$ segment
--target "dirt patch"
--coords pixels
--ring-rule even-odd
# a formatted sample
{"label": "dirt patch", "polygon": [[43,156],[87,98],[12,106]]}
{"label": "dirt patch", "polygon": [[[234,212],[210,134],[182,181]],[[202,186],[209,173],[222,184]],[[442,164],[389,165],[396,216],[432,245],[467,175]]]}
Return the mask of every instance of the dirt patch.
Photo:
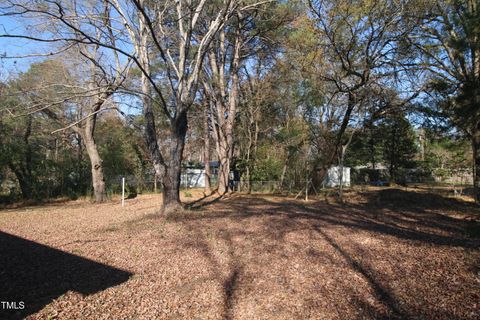
{"label": "dirt patch", "polygon": [[[428,201],[422,204],[421,196],[409,192],[394,194],[373,191],[356,197],[360,200],[343,205],[321,201],[305,202],[279,197],[236,195],[217,201],[212,196],[195,203],[190,196],[191,209],[173,218],[165,218],[156,214],[162,197],[151,195],[129,200],[124,209],[117,203],[97,205],[81,202],[0,211],[0,250],[12,258],[0,275],[0,300],[24,299],[27,308],[19,313],[0,311],[0,316],[36,319],[58,318],[63,319],[345,319],[479,319],[480,261],[479,241],[474,231],[477,221],[464,217],[477,215],[476,208],[464,203]],[[388,204],[396,201],[405,204],[401,206]]]}

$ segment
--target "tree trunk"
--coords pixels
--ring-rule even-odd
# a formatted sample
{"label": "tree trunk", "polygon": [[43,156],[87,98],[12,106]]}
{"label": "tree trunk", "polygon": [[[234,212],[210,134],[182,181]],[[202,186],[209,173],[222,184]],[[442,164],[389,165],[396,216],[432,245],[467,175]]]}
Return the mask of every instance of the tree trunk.
{"label": "tree trunk", "polygon": [[341,153],[339,167],[340,170],[339,175],[339,197],[340,201],[343,205],[344,202],[343,191],[343,179],[344,161],[345,149],[346,149],[343,145],[341,148]]}
{"label": "tree trunk", "polygon": [[305,184],[305,201],[308,201],[308,193],[309,189],[308,191],[309,186],[308,171],[306,171]]}
{"label": "tree trunk", "polygon": [[33,190],[32,186],[29,180],[24,178],[20,175],[15,174],[19,183],[23,199],[32,199],[33,195],[32,189]]}
{"label": "tree trunk", "polygon": [[[167,163],[161,154],[157,138],[157,133],[156,129],[152,95],[152,90],[150,80],[147,75],[151,75],[150,68],[150,63],[148,45],[149,47],[149,33],[144,18],[140,17],[139,22],[140,36],[140,40],[136,47],[139,53],[139,60],[143,68],[141,75],[141,84],[143,111],[142,109],[145,122],[143,133],[147,149],[150,155],[155,172],[155,178],[162,178],[161,183],[163,187],[163,200],[160,212],[163,213],[170,209],[175,210],[177,206],[180,206],[179,196],[180,176],[180,164],[175,170],[175,165],[172,160]],[[178,138],[174,137],[174,131],[172,130],[170,146],[170,153],[175,153],[172,147],[178,143]],[[169,119],[171,128],[174,128],[175,123],[175,119]],[[184,137],[183,135],[181,151],[183,152]],[[178,172],[171,172],[177,170]]]}
{"label": "tree trunk", "polygon": [[210,156],[210,139],[209,128],[208,111],[208,107],[205,107],[204,114],[204,155],[205,183],[204,193],[208,196],[212,193],[211,186],[211,179]]}
{"label": "tree trunk", "polygon": [[102,161],[99,154],[98,149],[93,137],[88,137],[88,132],[83,140],[85,144],[86,150],[90,160],[91,165],[92,181],[94,196],[94,202],[97,203],[105,202],[107,199],[105,185],[104,175],[103,170]]}
{"label": "tree trunk", "polygon": [[[225,133],[226,133],[226,137],[219,137],[219,148],[217,152],[219,158],[218,181],[218,187],[217,192],[222,195],[230,191],[230,187],[229,183],[230,179],[230,171],[233,154],[233,142],[232,135],[233,127],[229,126]],[[228,119],[229,121],[232,119]]]}
{"label": "tree trunk", "polygon": [[374,170],[376,169],[376,151],[374,138],[373,125],[370,128],[369,146],[371,166],[371,169]]}
{"label": "tree trunk", "polygon": [[474,198],[476,203],[480,205],[480,121],[472,133],[472,139],[473,161],[473,178]]}
{"label": "tree trunk", "polygon": [[35,185],[34,178],[32,171],[32,149],[30,145],[29,141],[32,131],[32,126],[33,118],[30,114],[26,119],[26,126],[25,131],[23,136],[23,140],[25,151],[23,155],[23,159],[15,164],[11,161],[9,161],[8,165],[15,175],[18,181],[22,194],[22,198],[27,199],[31,199],[34,195],[34,190],[33,186]]}
{"label": "tree trunk", "polygon": [[11,163],[9,163],[9,168],[12,170],[16,177],[19,184],[23,199],[31,199],[33,195],[32,192],[33,188],[32,187],[32,180],[28,178],[21,172],[25,171],[17,167]]}
{"label": "tree trunk", "polygon": [[[92,181],[94,196],[94,203],[101,203],[107,201],[102,161],[94,138],[94,134],[96,126],[97,114],[94,114],[85,120],[85,127],[80,129],[73,129],[76,130],[80,130],[86,150],[90,160],[91,165]],[[97,112],[101,107],[106,98],[106,96],[98,99],[96,103],[91,107],[92,112]]]}
{"label": "tree trunk", "polygon": [[281,190],[283,190],[283,186],[286,174],[288,164],[288,160],[289,160],[287,156],[287,161],[284,165],[282,171],[280,179],[280,184],[279,186]]}
{"label": "tree trunk", "polygon": [[342,143],[342,139],[344,135],[350,121],[353,112],[357,104],[357,98],[355,92],[348,92],[348,104],[345,112],[342,119],[340,128],[336,135],[335,140],[329,155],[322,165],[320,169],[317,171],[318,173],[315,180],[319,183],[322,184],[328,172],[329,167],[333,164],[335,160]]}
{"label": "tree trunk", "polygon": [[222,195],[228,192],[229,190],[229,184],[230,162],[230,158],[228,150],[225,150],[222,148],[223,149],[219,156],[220,163],[218,171],[218,190],[217,190],[220,195]]}
{"label": "tree trunk", "polygon": [[391,149],[389,153],[389,157],[390,157],[389,161],[390,163],[389,167],[390,181],[392,183],[397,183],[396,170],[397,172],[397,156],[395,151],[396,149],[397,134],[396,133],[396,125],[394,124],[391,135],[391,143],[390,147]]}
{"label": "tree trunk", "polygon": [[249,138],[249,142],[247,150],[246,161],[246,176],[244,181],[246,181],[247,185],[247,193],[251,194],[251,185],[250,180],[251,180],[250,176],[251,156],[250,157],[252,146],[252,136],[250,128],[248,130]]}
{"label": "tree trunk", "polygon": [[205,163],[205,185],[204,192],[207,196],[211,194],[212,193],[211,184],[211,174],[210,161],[209,157],[206,157],[205,160],[204,165]]}
{"label": "tree trunk", "polygon": [[247,193],[250,194],[251,192],[251,181],[250,174],[250,164],[248,163],[246,167],[246,176],[245,180],[247,184],[246,189]]}
{"label": "tree trunk", "polygon": [[[177,160],[168,161],[168,166],[164,172],[162,179],[163,191],[163,201],[161,211],[161,213],[166,214],[170,214],[182,209],[180,198],[180,183],[181,165],[181,161]],[[183,143],[178,141],[178,145]]]}
{"label": "tree trunk", "polygon": [[181,166],[183,154],[183,150],[185,145],[185,138],[187,130],[187,114],[185,110],[176,116],[176,118],[171,120],[170,131],[170,142],[168,147],[169,157],[168,159],[164,159],[165,165],[165,170],[163,170],[162,182],[163,188],[163,202],[161,210],[163,214],[169,214],[177,211],[183,209],[180,199],[180,184]]}
{"label": "tree trunk", "polygon": [[344,162],[346,153],[349,146],[353,139],[353,136],[355,132],[355,130],[353,130],[346,144],[341,146],[340,163],[340,174],[339,176],[340,180],[339,189],[339,193],[340,203],[344,203],[343,191],[344,187],[343,181],[344,175]]}
{"label": "tree trunk", "polygon": [[233,154],[233,134],[239,90],[240,51],[242,42],[239,29],[236,29],[235,34],[233,54],[228,72],[227,70],[227,61],[231,58],[226,58],[227,53],[227,40],[225,28],[220,31],[218,42],[218,55],[213,50],[209,54],[210,69],[212,74],[211,80],[212,86],[205,84],[206,91],[210,96],[214,102],[211,104],[214,121],[213,129],[217,152],[220,164],[218,174],[218,186],[217,191],[221,196],[229,191],[229,180],[230,166]]}

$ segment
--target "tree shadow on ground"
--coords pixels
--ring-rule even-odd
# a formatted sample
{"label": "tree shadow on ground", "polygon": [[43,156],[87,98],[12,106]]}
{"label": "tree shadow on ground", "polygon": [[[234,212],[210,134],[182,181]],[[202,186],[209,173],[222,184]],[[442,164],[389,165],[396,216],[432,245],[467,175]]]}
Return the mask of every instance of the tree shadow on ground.
{"label": "tree shadow on ground", "polygon": [[210,195],[205,195],[202,197],[198,199],[191,202],[186,203],[185,207],[190,210],[201,210],[201,209],[218,202],[223,199],[227,195],[219,195],[218,193],[214,193]]}
{"label": "tree shadow on ground", "polygon": [[[480,226],[480,206],[473,203],[428,192],[405,191],[398,189],[384,189],[376,192],[366,193],[364,196],[367,202],[347,205],[344,207],[355,211],[357,216],[365,222],[371,223],[373,227],[378,227],[378,231],[412,240],[422,241],[436,245],[442,245],[461,246],[467,248],[475,247],[476,243],[469,240],[473,238],[478,238]],[[451,216],[452,211],[457,217]]]}
{"label": "tree shadow on ground", "polygon": [[228,320],[233,319],[233,313],[235,298],[234,300],[234,295],[238,282],[241,271],[241,268],[234,268],[231,273],[228,277],[224,282],[223,286],[225,294],[224,307],[224,312],[223,319]]}
{"label": "tree shadow on ground", "polygon": [[0,319],[20,319],[39,311],[53,300],[69,291],[75,291],[85,295],[92,294],[120,284],[128,280],[132,273],[65,252],[0,231],[0,301],[17,302],[16,306],[19,308],[19,302],[24,302],[24,308],[15,310],[0,307]]}
{"label": "tree shadow on ground", "polygon": [[[288,235],[302,230],[316,234],[311,240],[319,239],[330,246],[350,269],[367,282],[375,298],[384,307],[379,311],[361,296],[354,296],[349,302],[359,310],[363,310],[363,317],[385,319],[429,318],[430,306],[423,306],[414,310],[408,303],[397,297],[389,281],[390,274],[385,274],[378,270],[373,262],[360,258],[362,251],[368,249],[368,245],[361,247],[340,241],[333,231],[340,227],[354,233],[363,232],[375,237],[387,237],[392,241],[399,241],[410,246],[423,246],[429,250],[442,247],[451,248],[458,247],[470,250],[479,250],[479,240],[471,237],[465,232],[468,226],[479,222],[459,219],[442,214],[443,210],[455,208],[467,214],[471,211],[476,214],[476,207],[455,199],[448,199],[441,196],[399,190],[387,191],[382,190],[368,195],[364,203],[345,205],[326,204],[325,202],[282,201],[259,196],[235,196],[216,204],[211,209],[207,203],[203,207],[208,213],[185,215],[176,221],[189,224],[193,229],[209,225],[219,218],[226,226],[230,220],[241,225],[248,225],[251,219],[265,217],[261,225],[252,230],[237,228],[229,229],[227,243],[232,248],[231,237],[243,237],[255,240],[255,250],[262,252],[273,252],[276,246],[281,253]],[[242,253],[233,250],[229,255],[235,262],[229,272],[230,276],[224,281],[225,301],[225,319],[232,318],[235,301],[235,292],[243,285],[238,265],[248,266],[248,262],[242,260]],[[445,307],[431,315],[431,318],[461,319]],[[208,245],[196,243],[209,256]],[[298,247],[299,252],[304,248]]]}
{"label": "tree shadow on ground", "polygon": [[[272,201],[260,196],[239,196],[228,199],[222,202],[230,209],[204,215],[195,215],[185,216],[187,220],[221,218],[225,217],[243,219],[254,216],[263,215],[286,215],[291,219],[309,219],[314,221],[387,235],[406,240],[412,240],[435,245],[458,246],[468,248],[476,248],[479,244],[468,236],[468,230],[472,225],[480,227],[480,223],[475,220],[464,220],[455,218],[442,214],[442,210],[455,208],[467,215],[469,210],[480,219],[480,211],[477,206],[454,199],[446,198],[438,195],[422,194],[394,189],[372,192],[367,198],[365,203],[340,205],[341,204],[329,204],[322,201],[293,201],[287,198],[283,202]],[[394,203],[388,201],[387,194],[391,199],[396,192],[402,195],[396,197],[403,200]],[[207,209],[210,203],[206,203],[203,207]],[[422,198],[427,200],[422,202]]]}
{"label": "tree shadow on ground", "polygon": [[[223,289],[223,306],[222,319],[227,320],[234,319],[233,311],[235,303],[235,293],[240,279],[242,275],[243,268],[240,257],[236,256],[234,245],[231,234],[228,229],[223,229],[217,230],[220,239],[225,242],[226,248],[223,259],[219,259],[214,253],[214,250],[209,242],[202,229],[197,226],[186,223],[185,226],[191,240],[183,244],[183,246],[192,247],[198,250],[207,261],[208,261],[210,276],[216,280]],[[182,223],[186,221],[184,216],[178,216],[177,222]]]}
{"label": "tree shadow on ground", "polygon": [[[375,279],[370,270],[354,259],[336,241],[320,228],[316,227],[316,229],[326,241],[330,245],[337,251],[353,270],[367,280],[374,293],[376,299],[386,306],[389,312],[389,318],[400,319],[408,319],[410,317],[407,311],[403,310],[399,306],[397,301],[387,288],[383,286],[380,282]],[[374,318],[381,318],[385,317],[369,307],[369,304],[357,298],[357,303],[370,314],[368,315]]]}
{"label": "tree shadow on ground", "polygon": [[474,203],[461,200],[462,199],[448,197],[436,192],[420,191],[410,191],[394,188],[380,189],[376,192],[367,192],[363,194],[367,199],[369,205],[374,205],[385,208],[406,208],[426,210],[439,210],[452,209],[464,211],[469,210],[478,215],[480,215],[480,207]]}

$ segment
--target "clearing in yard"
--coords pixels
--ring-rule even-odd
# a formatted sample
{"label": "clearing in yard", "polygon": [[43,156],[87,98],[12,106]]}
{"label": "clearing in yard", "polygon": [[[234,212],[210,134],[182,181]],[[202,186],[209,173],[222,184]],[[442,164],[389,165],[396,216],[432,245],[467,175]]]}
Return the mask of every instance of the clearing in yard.
{"label": "clearing in yard", "polygon": [[144,195],[128,201],[124,209],[117,203],[95,205],[81,201],[5,210],[0,211],[0,298],[24,302],[25,307],[1,311],[0,318],[59,319],[370,319],[478,319],[480,315],[480,259],[478,226],[479,208],[470,203],[426,192],[385,189],[355,194],[355,200],[344,205],[323,201],[298,201],[283,197],[236,194],[216,202],[213,197],[197,201],[191,209],[172,217],[164,217],[155,213],[161,202],[160,195]]}

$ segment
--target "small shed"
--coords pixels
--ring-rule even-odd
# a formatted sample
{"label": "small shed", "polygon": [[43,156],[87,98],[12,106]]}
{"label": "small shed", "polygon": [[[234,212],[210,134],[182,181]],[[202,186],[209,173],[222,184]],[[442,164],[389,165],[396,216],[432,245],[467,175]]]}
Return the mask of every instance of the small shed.
{"label": "small shed", "polygon": [[[338,166],[333,166],[328,169],[327,174],[324,179],[323,184],[324,187],[336,187],[340,185],[340,178],[342,170],[341,169],[342,167]],[[343,170],[342,180],[343,186],[349,187],[351,183],[350,176],[350,168],[348,167],[343,167]]]}
{"label": "small shed", "polygon": [[182,187],[191,188],[200,188],[205,187],[205,170],[203,169],[185,168],[187,169],[184,169],[181,175],[181,183]]}

